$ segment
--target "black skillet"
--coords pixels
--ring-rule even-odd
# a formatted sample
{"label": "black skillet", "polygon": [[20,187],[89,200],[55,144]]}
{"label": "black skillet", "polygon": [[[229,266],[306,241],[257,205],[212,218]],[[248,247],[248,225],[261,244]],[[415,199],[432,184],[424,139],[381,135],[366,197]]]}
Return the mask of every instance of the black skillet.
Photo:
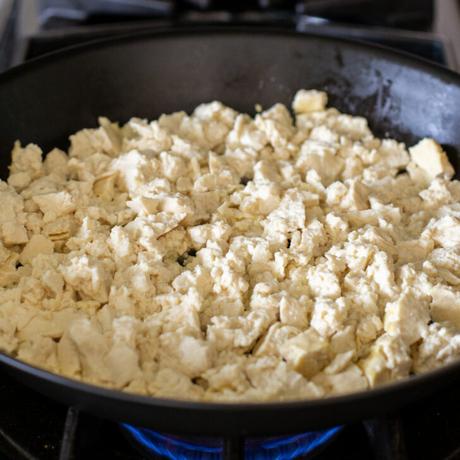
{"label": "black skillet", "polygon": [[[298,88],[326,89],[330,95],[330,103],[343,111],[367,117],[376,134],[393,136],[410,144],[424,136],[432,136],[446,147],[455,166],[460,164],[460,76],[448,70],[378,47],[330,38],[268,30],[221,30],[158,32],[101,42],[60,52],[13,69],[0,77],[0,172],[3,179],[7,177],[10,152],[14,140],[39,143],[45,150],[55,146],[66,147],[68,135],[81,128],[95,125],[97,116],[102,115],[124,122],[132,116],[154,118],[162,113],[184,109],[189,111],[201,102],[218,99],[240,111],[253,112],[255,102],[267,107],[276,102],[289,103]],[[152,398],[100,388],[64,378],[25,364],[0,353],[0,364],[21,382],[57,400],[104,417],[180,434],[218,435],[235,436],[280,434],[333,425],[383,414],[445,386],[460,376],[460,362],[433,372],[369,391],[316,401],[254,404],[216,404]]]}

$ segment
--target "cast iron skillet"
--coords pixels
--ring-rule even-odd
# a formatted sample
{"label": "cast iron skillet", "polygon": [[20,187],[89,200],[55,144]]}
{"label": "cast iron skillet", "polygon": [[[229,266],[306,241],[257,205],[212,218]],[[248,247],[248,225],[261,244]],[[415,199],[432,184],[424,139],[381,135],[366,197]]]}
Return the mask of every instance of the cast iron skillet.
{"label": "cast iron skillet", "polygon": [[[298,88],[326,89],[330,95],[330,103],[343,111],[368,117],[375,134],[393,136],[410,144],[424,136],[432,136],[446,147],[455,166],[459,165],[460,145],[460,76],[442,68],[382,48],[342,40],[270,30],[221,29],[215,30],[150,33],[73,48],[21,66],[0,76],[0,174],[6,179],[12,144],[16,140],[39,143],[45,150],[55,146],[66,147],[68,135],[81,128],[95,125],[97,116],[105,115],[114,120],[125,121],[133,115],[152,119],[163,113],[182,109],[190,110],[203,101],[218,99],[240,111],[253,112],[255,102],[267,107],[276,102],[289,103]],[[5,370],[22,382],[53,398],[100,416],[181,434],[235,435],[280,434],[342,423],[383,414],[442,387],[460,376],[460,362],[433,372],[369,391],[316,401],[254,404],[217,404],[150,398],[97,387],[60,377],[0,354],[0,360]]]}

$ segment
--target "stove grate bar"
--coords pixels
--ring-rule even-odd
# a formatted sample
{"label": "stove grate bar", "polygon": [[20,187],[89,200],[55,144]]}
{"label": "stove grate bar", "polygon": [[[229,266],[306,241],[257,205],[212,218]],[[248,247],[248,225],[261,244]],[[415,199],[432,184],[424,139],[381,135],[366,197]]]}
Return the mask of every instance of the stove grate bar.
{"label": "stove grate bar", "polygon": [[60,450],[59,456],[59,460],[75,460],[75,443],[76,433],[78,425],[79,415],[79,411],[73,407],[69,407],[67,412],[66,417]]}
{"label": "stove grate bar", "polygon": [[364,421],[364,426],[370,441],[370,444],[374,453],[374,460],[407,460],[408,458],[405,445],[403,427],[401,419],[398,417],[383,417],[381,418]]}
{"label": "stove grate bar", "polygon": [[4,439],[9,445],[15,453],[16,456],[16,454],[20,456],[21,457],[16,457],[26,460],[39,460],[31,454],[26,450],[23,448],[7,434],[4,430],[0,429],[0,437]]}

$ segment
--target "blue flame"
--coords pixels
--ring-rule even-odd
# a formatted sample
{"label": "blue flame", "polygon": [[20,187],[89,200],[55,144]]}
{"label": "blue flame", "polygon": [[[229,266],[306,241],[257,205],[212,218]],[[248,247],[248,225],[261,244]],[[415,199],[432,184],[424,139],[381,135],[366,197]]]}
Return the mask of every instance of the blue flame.
{"label": "blue flame", "polygon": [[[218,460],[222,459],[223,447],[222,442],[211,438],[198,442],[178,438],[171,435],[165,435],[149,429],[135,427],[128,424],[121,425],[142,446],[154,454],[162,456],[170,460]],[[290,460],[313,453],[316,449],[330,440],[338,434],[343,427],[339,426],[329,429],[290,436],[265,439],[249,439],[245,446],[245,459],[250,460]]]}

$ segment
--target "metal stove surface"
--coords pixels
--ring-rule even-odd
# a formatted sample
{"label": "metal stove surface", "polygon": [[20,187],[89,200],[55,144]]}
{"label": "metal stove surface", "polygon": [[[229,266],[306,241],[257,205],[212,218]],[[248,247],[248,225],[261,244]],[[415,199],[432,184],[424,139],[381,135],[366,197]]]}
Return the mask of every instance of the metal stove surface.
{"label": "metal stove surface", "polygon": [[[439,34],[433,32],[433,0],[406,0],[402,2],[391,2],[392,8],[386,0],[274,0],[219,1],[215,0],[108,0],[7,0],[16,6],[17,17],[16,39],[6,47],[0,47],[0,70],[51,51],[101,38],[108,38],[132,32],[162,27],[199,26],[205,24],[232,24],[256,26],[275,26],[303,32],[313,32],[326,35],[354,38],[380,44],[417,55],[454,69],[458,68],[454,46],[458,40],[451,39],[444,26]],[[443,5],[456,0],[442,0]]]}

